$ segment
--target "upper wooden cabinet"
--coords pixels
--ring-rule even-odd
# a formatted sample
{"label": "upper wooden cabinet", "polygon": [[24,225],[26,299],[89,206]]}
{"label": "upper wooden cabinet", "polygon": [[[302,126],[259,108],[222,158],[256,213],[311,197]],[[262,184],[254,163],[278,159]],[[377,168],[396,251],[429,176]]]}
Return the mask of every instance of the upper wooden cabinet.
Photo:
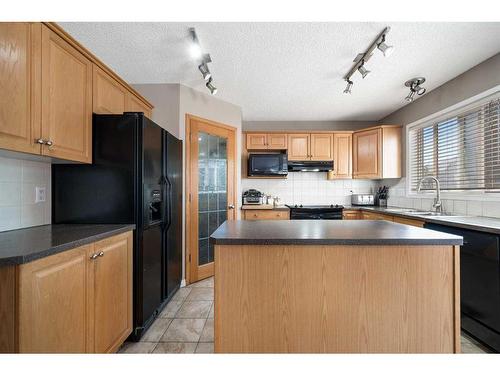
{"label": "upper wooden cabinet", "polygon": [[246,148],[250,150],[287,150],[287,135],[279,133],[248,133],[246,136]]}
{"label": "upper wooden cabinet", "polygon": [[94,65],[93,68],[93,112],[99,114],[122,114],[125,110],[127,91],[120,83],[100,68]]}
{"label": "upper wooden cabinet", "polygon": [[319,161],[324,161],[333,160],[333,134],[323,133],[312,133],[310,136],[310,160]]}
{"label": "upper wooden cabinet", "polygon": [[143,112],[145,116],[151,119],[152,115],[152,111],[150,107],[149,107],[143,102],[134,95],[129,92],[128,92],[125,99],[125,111],[134,112]]}
{"label": "upper wooden cabinet", "polygon": [[40,105],[38,101],[40,97],[39,93],[41,77],[40,72],[40,24],[22,23],[0,23],[0,85],[2,93],[0,97],[0,148],[36,154],[40,154],[41,146],[34,140],[40,138],[40,120],[39,115]]}
{"label": "upper wooden cabinet", "polygon": [[401,126],[380,126],[361,131],[353,132],[353,178],[397,178],[401,177]]}
{"label": "upper wooden cabinet", "polygon": [[292,160],[300,161],[309,160],[310,154],[310,134],[288,134],[288,160]]}
{"label": "upper wooden cabinet", "polygon": [[152,106],[136,92],[54,23],[0,23],[0,86],[5,94],[0,97],[0,148],[16,151],[48,156],[59,159],[90,163],[92,154],[91,134],[92,124],[92,113],[122,113],[126,111],[139,111],[151,118]]}
{"label": "upper wooden cabinet", "polygon": [[352,178],[352,133],[334,133],[333,138],[334,169],[329,177],[346,179],[347,178]]}
{"label": "upper wooden cabinet", "polygon": [[89,163],[92,161],[91,147],[92,135],[92,63],[82,54],[49,28],[43,25],[42,30],[42,139],[47,140],[42,150],[43,155],[64,159]]}

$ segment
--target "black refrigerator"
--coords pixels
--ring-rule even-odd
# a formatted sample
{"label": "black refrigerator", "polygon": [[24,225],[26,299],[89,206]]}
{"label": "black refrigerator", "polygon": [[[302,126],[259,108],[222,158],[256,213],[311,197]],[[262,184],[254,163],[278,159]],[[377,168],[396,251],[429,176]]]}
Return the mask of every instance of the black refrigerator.
{"label": "black refrigerator", "polygon": [[52,223],[93,223],[97,224],[112,223],[133,223],[137,226],[134,235],[133,299],[134,304],[132,340],[138,340],[152,323],[165,304],[180,286],[182,266],[182,142],[139,112],[127,112],[122,115],[93,115],[93,161],[91,165],[55,164],[52,168]]}

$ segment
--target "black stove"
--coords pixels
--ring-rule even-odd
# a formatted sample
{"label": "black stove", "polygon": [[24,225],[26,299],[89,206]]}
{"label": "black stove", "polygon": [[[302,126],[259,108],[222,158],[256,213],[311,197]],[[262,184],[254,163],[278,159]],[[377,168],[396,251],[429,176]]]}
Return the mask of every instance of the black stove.
{"label": "black stove", "polygon": [[309,206],[299,205],[286,205],[290,210],[290,219],[293,220],[341,220],[344,206],[336,204],[335,205],[331,205],[313,205]]}

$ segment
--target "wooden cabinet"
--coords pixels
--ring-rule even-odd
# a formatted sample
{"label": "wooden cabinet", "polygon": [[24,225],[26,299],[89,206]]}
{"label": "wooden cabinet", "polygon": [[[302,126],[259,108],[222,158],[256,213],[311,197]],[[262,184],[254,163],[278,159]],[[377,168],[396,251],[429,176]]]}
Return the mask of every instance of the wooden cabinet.
{"label": "wooden cabinet", "polygon": [[328,179],[345,179],[352,178],[352,133],[333,133],[333,153],[334,167],[333,171],[328,173]]}
{"label": "wooden cabinet", "polygon": [[333,134],[323,133],[314,133],[310,135],[310,160],[320,161],[324,161],[333,160],[333,149],[332,151],[333,143]]}
{"label": "wooden cabinet", "polygon": [[362,219],[365,220],[382,220],[393,221],[393,217],[391,215],[387,215],[376,212],[374,212],[362,211]]}
{"label": "wooden cabinet", "polygon": [[246,148],[249,150],[287,150],[287,134],[273,133],[268,134],[266,133],[248,133],[246,136]]}
{"label": "wooden cabinet", "polygon": [[261,210],[255,209],[248,209],[243,211],[244,213],[244,220],[289,220],[289,211],[279,210],[265,209]]}
{"label": "wooden cabinet", "polygon": [[134,112],[143,112],[146,117],[150,119],[152,118],[152,109],[134,95],[129,92],[128,92],[125,99],[126,99],[125,106],[125,111]]}
{"label": "wooden cabinet", "polygon": [[93,112],[99,114],[122,114],[125,110],[127,91],[123,86],[112,77],[94,64],[93,69],[93,100],[92,98],[93,106]]}
{"label": "wooden cabinet", "polygon": [[93,330],[91,340],[94,344],[93,352],[100,353],[107,353],[116,351],[125,340],[132,330],[132,250],[131,235],[124,234],[99,241],[94,244],[94,248],[88,251],[88,259],[92,259],[95,253],[98,257],[91,261],[89,269],[89,293],[93,302],[92,309]]}
{"label": "wooden cabinet", "polygon": [[35,140],[40,138],[40,121],[38,111],[41,105],[35,105],[40,96],[38,91],[40,87],[40,45],[39,41],[40,31],[40,26],[26,22],[24,23],[0,23],[0,84],[2,92],[0,96],[0,148],[29,153],[39,154],[41,146]]}
{"label": "wooden cabinet", "polygon": [[295,161],[302,161],[309,160],[310,156],[310,134],[288,134],[288,160]]}
{"label": "wooden cabinet", "polygon": [[88,351],[87,340],[88,311],[87,288],[88,283],[86,270],[88,262],[87,257],[87,251],[93,246],[87,245],[26,264],[19,267],[19,353],[84,353]]}
{"label": "wooden cabinet", "polygon": [[151,119],[152,107],[136,92],[55,24],[51,23],[0,23],[0,30],[0,82],[3,93],[0,98],[0,148],[15,151],[47,156],[54,158],[87,163],[91,163],[92,151],[92,112],[101,113],[121,113],[125,111],[141,111]]}
{"label": "wooden cabinet", "polygon": [[91,163],[92,112],[92,62],[58,35],[47,27],[43,25],[42,30],[42,138],[52,143],[42,146],[42,155],[63,159]]}
{"label": "wooden cabinet", "polygon": [[395,223],[399,223],[403,224],[410,225],[418,227],[423,227],[425,223],[425,222],[420,220],[414,219],[410,219],[397,216],[393,216],[393,220]]}
{"label": "wooden cabinet", "polygon": [[361,211],[355,210],[343,210],[343,220],[357,220],[361,219]]}
{"label": "wooden cabinet", "polygon": [[0,267],[0,294],[2,319],[0,323],[0,352],[43,353],[107,353],[116,351],[132,331],[132,232],[128,232],[31,262],[17,266]]}
{"label": "wooden cabinet", "polygon": [[380,126],[373,128],[353,133],[353,178],[397,178],[401,177],[401,126]]}

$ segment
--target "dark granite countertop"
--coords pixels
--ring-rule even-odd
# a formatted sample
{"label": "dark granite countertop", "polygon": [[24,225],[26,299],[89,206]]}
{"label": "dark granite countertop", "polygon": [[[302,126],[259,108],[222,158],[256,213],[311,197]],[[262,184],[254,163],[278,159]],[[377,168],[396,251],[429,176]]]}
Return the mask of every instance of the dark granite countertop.
{"label": "dark granite countertop", "polygon": [[378,220],[272,220],[252,221],[238,220],[224,222],[210,237],[211,243],[219,245],[299,245],[303,244],[324,245],[462,245],[462,237],[422,228]]}
{"label": "dark granite countertop", "polygon": [[426,222],[445,225],[467,229],[480,231],[489,233],[500,234],[500,219],[480,216],[455,215],[447,214],[440,216],[432,216],[419,214],[418,210],[412,210],[415,212],[399,212],[393,211],[398,209],[405,210],[410,210],[405,208],[395,207],[360,206],[344,206],[344,210],[364,210],[377,212],[405,218],[421,220]]}
{"label": "dark granite countertop", "polygon": [[15,230],[3,232],[0,232],[0,265],[23,264],[67,250],[103,239],[108,237],[135,229],[135,225],[131,224],[57,224],[55,225],[46,225]]}

